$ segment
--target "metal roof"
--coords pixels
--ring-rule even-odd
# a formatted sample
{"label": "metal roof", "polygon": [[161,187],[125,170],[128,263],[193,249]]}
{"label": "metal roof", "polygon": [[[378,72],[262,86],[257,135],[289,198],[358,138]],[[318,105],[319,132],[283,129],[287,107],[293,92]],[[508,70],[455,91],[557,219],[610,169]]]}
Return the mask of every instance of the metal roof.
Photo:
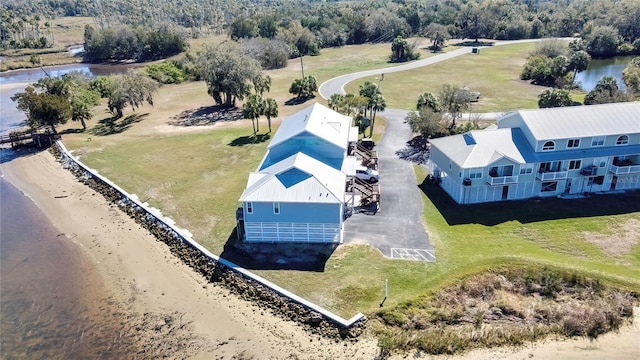
{"label": "metal roof", "polygon": [[535,152],[525,135],[520,128],[503,128],[501,129],[489,129],[473,131],[460,135],[456,135],[430,140],[431,146],[436,148],[455,163],[462,168],[468,168],[485,167],[503,158],[509,158],[515,163],[534,163],[552,161],[556,161],[627,155],[640,154],[640,144],[636,145],[582,149],[548,152]]}
{"label": "metal roof", "polygon": [[268,147],[271,148],[287,140],[305,132],[321,138],[346,150],[348,144],[351,125],[351,118],[334,111],[318,103],[315,103],[310,106],[284,119],[281,124],[278,130],[275,134]]}
{"label": "metal roof", "polygon": [[250,174],[247,187],[239,199],[243,202],[251,201],[260,202],[297,202],[320,203],[342,203],[344,199],[346,175],[342,172],[301,152],[291,156],[266,168],[260,172]]}
{"label": "metal roof", "polygon": [[619,135],[625,134],[640,133],[640,102],[619,103],[581,106],[564,107],[545,109],[521,110],[497,120],[499,128],[502,119],[512,119],[519,117],[524,127],[528,128],[536,140],[544,140],[578,138],[596,136]]}
{"label": "metal roof", "polygon": [[494,129],[476,130],[468,132],[464,134],[432,139],[430,140],[431,146],[437,148],[452,161],[462,168],[466,168],[485,167],[503,158],[507,158],[516,163],[522,164],[526,162],[513,140],[512,129],[507,128],[503,129]]}

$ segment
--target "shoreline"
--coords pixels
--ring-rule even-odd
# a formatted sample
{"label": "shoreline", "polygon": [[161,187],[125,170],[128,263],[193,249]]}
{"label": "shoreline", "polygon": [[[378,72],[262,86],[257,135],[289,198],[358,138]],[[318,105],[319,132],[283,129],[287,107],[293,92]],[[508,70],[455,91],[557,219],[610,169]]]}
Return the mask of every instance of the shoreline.
{"label": "shoreline", "polygon": [[[140,324],[141,314],[154,314],[177,321],[170,336],[154,337],[153,327],[131,332],[151,344],[146,350],[166,355],[169,350],[161,344],[173,344],[181,357],[193,359],[228,358],[239,355],[256,359],[277,359],[295,356],[300,359],[374,359],[378,354],[376,339],[364,336],[357,341],[338,342],[311,334],[295,323],[272,315],[268,309],[261,308],[232,294],[229,290],[208,282],[170,253],[167,247],[156,239],[115,206],[108,204],[102,196],[80,182],[68,171],[62,168],[49,152],[23,148],[0,164],[1,175],[16,188],[29,196],[59,231],[65,234],[68,244],[83,254],[99,276],[108,293]],[[640,352],[640,308],[635,308],[634,325],[624,327],[620,332],[605,334],[593,341],[588,339],[548,340],[519,348],[480,349],[456,356],[431,356],[423,354],[417,358],[440,359],[491,359],[552,358],[573,359],[613,357],[620,359],[634,359]],[[416,358],[416,354],[393,355],[392,359]],[[143,324],[149,321],[157,327],[158,318],[142,319]]]}
{"label": "shoreline", "polygon": [[[284,358],[291,355],[303,359],[315,359],[327,357],[338,359],[371,359],[376,356],[377,348],[375,340],[365,337],[355,342],[338,342],[308,333],[299,325],[271,314],[270,312],[238,297],[225,288],[211,284],[171,254],[168,248],[116,207],[107,203],[103,197],[75,179],[71,173],[60,166],[48,151],[38,152],[22,149],[29,152],[3,163],[0,167],[5,179],[20,191],[27,194],[46,215],[60,232],[65,234],[71,245],[80,250],[97,270],[107,290],[128,312],[139,315],[149,313],[171,315],[180,322],[175,326],[184,331],[182,324],[189,324],[190,331],[156,340],[156,348],[176,337],[174,345],[185,345],[185,339],[189,339],[188,347],[176,349],[178,356],[193,359],[208,359],[213,354],[224,359],[239,355],[254,359]],[[150,339],[152,334],[134,334]],[[163,356],[167,349],[158,348]]]}

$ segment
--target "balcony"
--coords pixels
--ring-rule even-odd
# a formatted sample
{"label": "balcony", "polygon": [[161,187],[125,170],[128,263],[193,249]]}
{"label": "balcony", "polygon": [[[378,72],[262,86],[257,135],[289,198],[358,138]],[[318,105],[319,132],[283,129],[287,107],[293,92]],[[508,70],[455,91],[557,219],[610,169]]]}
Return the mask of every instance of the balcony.
{"label": "balcony", "polygon": [[627,165],[612,165],[610,168],[610,172],[617,175],[627,174],[631,174],[640,173],[640,165],[636,165],[631,164]]}
{"label": "balcony", "polygon": [[568,176],[568,171],[547,171],[543,172],[538,172],[536,177],[540,180],[545,181],[551,181],[555,180],[566,179]]}
{"label": "balcony", "polygon": [[487,180],[488,184],[492,185],[504,185],[513,184],[518,182],[518,176],[516,175],[511,175],[507,176],[489,176]]}

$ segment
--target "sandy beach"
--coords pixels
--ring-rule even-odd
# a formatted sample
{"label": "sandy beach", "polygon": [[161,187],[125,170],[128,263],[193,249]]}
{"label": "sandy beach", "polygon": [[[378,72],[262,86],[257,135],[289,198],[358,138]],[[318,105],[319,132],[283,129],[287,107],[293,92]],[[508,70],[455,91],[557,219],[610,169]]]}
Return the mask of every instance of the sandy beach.
{"label": "sandy beach", "polygon": [[[62,168],[48,151],[24,154],[30,150],[22,149],[17,157],[0,165],[5,178],[30,197],[74,247],[89,260],[96,270],[110,297],[132,320],[122,326],[143,345],[148,358],[158,357],[196,359],[374,359],[378,353],[375,339],[367,335],[354,342],[344,342],[322,338],[306,331],[294,322],[284,320],[234,295],[225,288],[209,283],[173,256],[166,247],[117,208],[107,203],[102,196],[77,181],[71,173]],[[458,357],[435,357],[413,352],[391,357],[397,359],[427,358],[432,359],[600,359],[604,358],[635,359],[640,355],[640,309],[636,308],[634,325],[625,327],[620,333],[606,334],[595,341],[584,339],[557,341],[552,340],[516,349],[498,349],[473,351]]]}

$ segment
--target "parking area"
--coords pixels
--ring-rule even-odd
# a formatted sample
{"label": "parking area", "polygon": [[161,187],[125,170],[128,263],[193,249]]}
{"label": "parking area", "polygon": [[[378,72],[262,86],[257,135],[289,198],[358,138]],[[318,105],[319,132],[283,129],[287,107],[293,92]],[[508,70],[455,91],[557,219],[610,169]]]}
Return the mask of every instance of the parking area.
{"label": "parking area", "polygon": [[435,261],[435,254],[434,250],[418,249],[391,248],[391,259],[399,259],[421,261],[429,261],[427,262]]}
{"label": "parking area", "polygon": [[395,110],[388,110],[381,114],[387,119],[387,127],[384,137],[376,147],[379,164],[378,171],[380,175],[380,201],[378,210],[375,214],[356,213],[344,221],[344,242],[368,244],[380,250],[384,256],[391,258],[425,261],[435,261],[435,256],[428,235],[422,222],[422,214],[423,206],[421,193],[418,187],[412,163],[401,159],[396,155],[396,151],[405,147],[412,134],[404,120],[407,111]]}

